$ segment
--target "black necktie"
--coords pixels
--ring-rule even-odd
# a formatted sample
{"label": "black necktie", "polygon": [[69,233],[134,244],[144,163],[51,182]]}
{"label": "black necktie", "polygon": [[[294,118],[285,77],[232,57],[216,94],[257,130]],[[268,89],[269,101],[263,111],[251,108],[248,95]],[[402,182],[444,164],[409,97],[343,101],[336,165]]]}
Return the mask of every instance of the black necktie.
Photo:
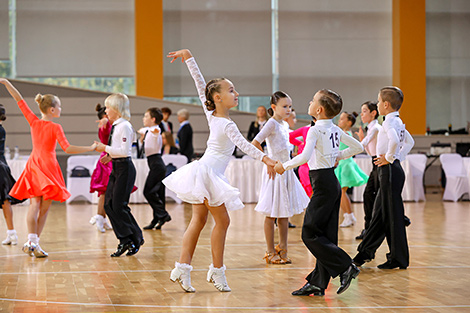
{"label": "black necktie", "polygon": [[368,126],[366,126],[365,129],[366,133],[368,130]]}
{"label": "black necktie", "polygon": [[112,142],[112,138],[115,126],[116,125],[112,125],[111,131],[109,136],[108,145],[111,146]]}
{"label": "black necktie", "polygon": [[142,147],[142,153],[144,156],[145,152],[145,141],[147,134],[149,131],[150,130],[146,130],[145,134],[144,135]]}

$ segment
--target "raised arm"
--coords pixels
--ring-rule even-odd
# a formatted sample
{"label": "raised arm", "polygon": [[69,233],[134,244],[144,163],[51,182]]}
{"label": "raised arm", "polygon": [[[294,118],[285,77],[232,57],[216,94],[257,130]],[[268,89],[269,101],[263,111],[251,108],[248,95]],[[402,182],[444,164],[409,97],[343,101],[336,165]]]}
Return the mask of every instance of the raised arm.
{"label": "raised arm", "polygon": [[6,88],[10,94],[14,99],[17,103],[19,107],[29,124],[31,125],[34,121],[38,119],[38,118],[34,113],[28,106],[19,92],[8,80],[4,78],[0,78],[0,83],[2,83]]}
{"label": "raised arm", "polygon": [[4,78],[0,78],[0,83],[4,85],[10,94],[15,100],[17,102],[19,102],[24,99],[23,98],[21,94],[19,92],[8,80]]}
{"label": "raised arm", "polygon": [[183,49],[178,51],[170,52],[167,56],[168,58],[172,58],[171,63],[172,63],[179,58],[181,58],[182,62],[186,62],[189,71],[195,83],[197,91],[205,113],[207,114],[208,112],[205,105],[206,98],[205,95],[205,91],[206,83],[202,74],[198,67],[197,63],[191,53],[188,49]]}

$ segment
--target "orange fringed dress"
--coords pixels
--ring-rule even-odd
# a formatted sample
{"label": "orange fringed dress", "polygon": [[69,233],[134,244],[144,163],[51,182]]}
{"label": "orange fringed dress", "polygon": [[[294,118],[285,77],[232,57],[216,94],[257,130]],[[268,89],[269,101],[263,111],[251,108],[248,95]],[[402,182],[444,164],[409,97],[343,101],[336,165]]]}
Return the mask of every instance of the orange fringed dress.
{"label": "orange fringed dress", "polygon": [[70,145],[65,136],[61,125],[40,119],[33,113],[24,100],[17,103],[19,107],[31,127],[32,146],[33,146],[32,152],[21,175],[11,190],[9,195],[17,199],[23,199],[43,196],[44,201],[50,199],[62,202],[69,198],[70,194],[66,188],[63,176],[56,157],[56,142],[58,141],[61,147],[65,151]]}

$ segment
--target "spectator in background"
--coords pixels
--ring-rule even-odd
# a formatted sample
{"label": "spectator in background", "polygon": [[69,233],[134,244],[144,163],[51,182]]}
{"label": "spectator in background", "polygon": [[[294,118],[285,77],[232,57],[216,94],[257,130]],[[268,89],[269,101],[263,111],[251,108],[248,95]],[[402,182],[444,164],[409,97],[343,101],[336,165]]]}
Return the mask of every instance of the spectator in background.
{"label": "spectator in background", "polygon": [[159,126],[162,132],[168,132],[173,133],[173,128],[172,123],[168,121],[168,120],[172,113],[171,109],[167,107],[163,107],[161,110],[162,114],[163,114],[163,118]]}
{"label": "spectator in background", "polygon": [[194,153],[193,144],[193,131],[191,126],[189,123],[189,113],[187,109],[182,109],[177,112],[177,117],[179,124],[180,122],[180,127],[178,131],[177,136],[180,153],[188,158],[188,162],[190,162],[192,158]]}

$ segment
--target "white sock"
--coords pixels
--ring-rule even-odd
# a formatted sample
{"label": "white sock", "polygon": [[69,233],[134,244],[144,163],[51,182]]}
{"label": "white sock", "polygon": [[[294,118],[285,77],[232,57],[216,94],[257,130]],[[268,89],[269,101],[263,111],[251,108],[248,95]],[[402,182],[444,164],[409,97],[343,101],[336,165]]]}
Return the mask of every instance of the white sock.
{"label": "white sock", "polygon": [[11,230],[7,230],[7,234],[8,236],[12,235],[16,235],[17,234],[15,229]]}
{"label": "white sock", "polygon": [[38,244],[39,242],[39,236],[38,238],[37,234],[33,233],[29,233],[31,234],[28,234],[28,240],[32,242],[33,243]]}

